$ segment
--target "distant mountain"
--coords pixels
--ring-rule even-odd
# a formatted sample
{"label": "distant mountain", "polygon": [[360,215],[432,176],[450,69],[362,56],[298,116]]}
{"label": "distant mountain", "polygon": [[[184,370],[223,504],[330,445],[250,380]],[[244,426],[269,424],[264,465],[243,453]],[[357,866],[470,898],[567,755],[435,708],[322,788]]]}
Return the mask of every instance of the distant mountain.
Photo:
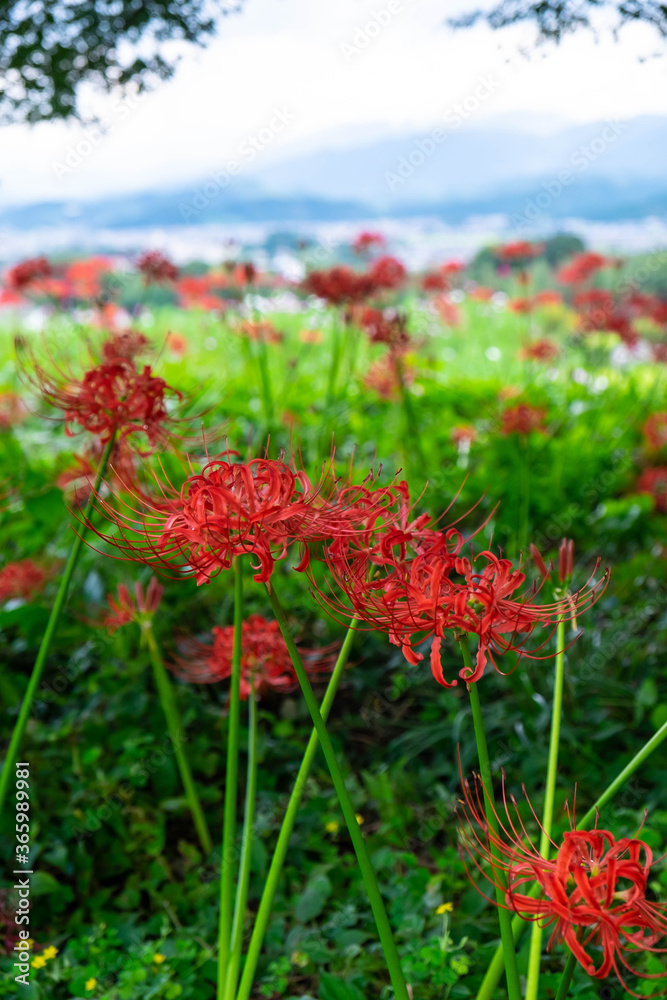
{"label": "distant mountain", "polygon": [[450,116],[450,123],[423,133],[358,143],[345,149],[326,149],[262,167],[261,162],[252,177],[268,192],[277,195],[297,194],[335,199],[362,200],[391,213],[399,204],[449,203],[455,198],[483,198],[518,181],[526,187],[534,182],[556,178],[564,170],[569,170],[575,179],[594,178],[625,186],[642,180],[667,182],[667,117],[642,117],[626,121],[616,120],[554,130],[547,134],[529,133],[521,120],[511,129],[506,115],[500,125],[474,126]]}
{"label": "distant mountain", "polygon": [[89,230],[219,224],[353,221],[387,217],[404,219],[428,216],[456,225],[474,216],[506,215],[513,229],[548,228],[549,222],[572,217],[593,221],[631,220],[667,214],[667,118],[647,117],[556,130],[538,135],[502,127],[446,129],[438,133],[378,139],[368,144],[313,152],[256,169],[252,174],[232,177],[224,187],[209,175],[193,185],[164,192],[150,191],[84,202],[55,202],[0,208],[0,226],[20,230],[79,225]]}

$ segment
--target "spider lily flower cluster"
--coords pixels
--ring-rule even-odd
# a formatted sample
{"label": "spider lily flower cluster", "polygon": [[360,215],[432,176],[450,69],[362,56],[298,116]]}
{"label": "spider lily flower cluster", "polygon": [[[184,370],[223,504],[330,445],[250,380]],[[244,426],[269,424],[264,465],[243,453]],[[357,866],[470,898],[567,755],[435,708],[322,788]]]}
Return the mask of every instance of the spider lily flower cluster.
{"label": "spider lily flower cluster", "polygon": [[[302,547],[297,571],[308,570],[312,554],[324,561],[329,569],[330,587],[318,589],[319,599],[343,621],[354,619],[387,635],[413,666],[424,657],[413,645],[413,636],[431,637],[430,661],[434,677],[444,687],[456,686],[457,679],[445,679],[440,655],[443,636],[466,633],[478,637],[475,669],[462,668],[459,676],[469,684],[480,680],[489,661],[496,667],[496,656],[511,652],[538,659],[559,620],[573,619],[597,600],[607,584],[607,572],[596,579],[597,565],[587,584],[576,593],[546,604],[539,600],[540,585],[525,586],[526,572],[488,550],[465,554],[467,539],[457,527],[434,528],[427,512],[414,518],[407,482],[379,488],[368,481],[359,486],[336,479],[328,468],[316,484],[292,464],[267,458],[236,463],[228,452],[175,483],[162,483],[151,494],[134,486],[133,493],[140,502],[138,510],[125,503],[118,509],[112,501],[99,499],[98,508],[121,529],[110,534],[95,530],[129,558],[160,566],[164,572],[194,575],[198,584],[207,583],[220,572],[231,568],[235,557],[252,556],[255,581],[269,583],[276,561],[284,559],[292,542]],[[541,629],[547,632],[533,648],[527,648],[530,639]]]}
{"label": "spider lily flower cluster", "polygon": [[631,996],[640,997],[624,982],[627,975],[651,979],[663,979],[667,973],[648,973],[635,967],[640,954],[665,954],[667,948],[658,946],[667,935],[667,907],[650,899],[648,885],[655,862],[650,846],[638,837],[617,839],[606,829],[578,830],[572,815],[569,829],[557,840],[549,838],[555,856],[546,859],[536,848],[520,814],[515,798],[507,795],[503,774],[503,814],[494,809],[498,825],[497,831],[487,822],[481,778],[474,774],[473,781],[463,780],[464,799],[460,803],[460,850],[487,884],[504,894],[504,906],[528,921],[537,921],[551,932],[548,947],[564,942],[589,976],[605,980],[613,971]]}

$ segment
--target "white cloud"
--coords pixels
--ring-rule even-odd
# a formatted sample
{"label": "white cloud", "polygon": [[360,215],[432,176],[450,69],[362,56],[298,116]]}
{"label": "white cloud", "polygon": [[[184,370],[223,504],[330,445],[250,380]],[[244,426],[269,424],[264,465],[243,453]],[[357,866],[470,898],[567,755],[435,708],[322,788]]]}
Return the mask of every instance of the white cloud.
{"label": "white cloud", "polygon": [[584,31],[555,49],[545,47],[527,61],[516,52],[533,38],[532,27],[495,34],[484,27],[454,34],[443,23],[452,6],[441,0],[341,0],[334,4],[298,0],[248,0],[243,13],[223,19],[218,37],[206,50],[188,49],[174,79],[125,112],[118,109],[118,100],[88,95],[89,102],[112,122],[112,130],[80,158],[80,163],[66,174],[58,166],[89,133],[80,125],[45,124],[34,127],[14,126],[3,128],[0,170],[0,200],[3,204],[50,199],[59,200],[163,187],[196,179],[234,157],[242,143],[267,127],[276,109],[287,111],[295,119],[262,148],[262,162],[306,148],[316,148],[325,135],[328,143],[342,144],[352,136],[427,130],[442,119],[442,112],[471,93],[484,73],[503,74],[503,85],[475,116],[476,126],[510,116],[517,125],[556,118],[581,122],[643,114],[667,114],[664,60],[637,58],[655,49],[654,37],[640,28],[629,29],[616,46],[609,36],[597,43]]}

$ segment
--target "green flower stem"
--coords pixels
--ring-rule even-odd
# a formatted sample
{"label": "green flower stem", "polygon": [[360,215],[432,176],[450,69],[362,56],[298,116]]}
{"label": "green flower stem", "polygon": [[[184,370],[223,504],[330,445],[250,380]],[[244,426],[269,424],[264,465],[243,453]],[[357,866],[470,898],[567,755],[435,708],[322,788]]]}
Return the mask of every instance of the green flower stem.
{"label": "green flower stem", "polygon": [[[298,812],[319,743],[317,731],[313,729],[289,800],[265,884],[259,908],[256,917],[236,1000],[249,1000],[254,981],[255,974],[275,895]],[[326,722],[347,663],[354,635],[356,620],[349,627],[320,708],[321,717]]]}
{"label": "green flower stem", "polygon": [[417,460],[419,473],[423,472],[425,462],[417,418],[414,409],[406,384],[402,359],[398,353],[394,357],[395,368],[399,386],[406,427],[406,437],[403,442],[404,461],[407,467],[409,463],[407,457],[412,456]]}
{"label": "green flower stem", "polygon": [[274,409],[273,396],[268,359],[267,345],[263,335],[260,331],[258,338],[257,356],[261,382],[263,404],[266,424],[269,431],[272,427],[274,422]]}
{"label": "green flower stem", "polygon": [[[499,832],[499,826],[495,808],[489,757],[477,684],[468,685],[471,708],[479,761],[481,782],[484,790],[486,819],[489,827],[497,836]],[[496,889],[501,939],[509,1000],[521,1000],[521,993],[510,913],[505,907],[505,890],[506,882],[504,873],[500,866],[494,869],[495,878],[500,885]],[[473,667],[468,637],[464,632],[459,641],[465,666],[472,671]],[[495,860],[498,856],[497,848],[491,844],[491,855]]]}
{"label": "green flower stem", "polygon": [[352,842],[374,916],[396,1000],[410,1000],[401,968],[398,954],[388,918],[366,847],[335,751],[322,717],[299,653],[293,639],[283,610],[272,582],[267,588],[272,607],[290,654],[304,697],[325,756]]}
{"label": "green flower stem", "polygon": [[[558,623],[556,635],[557,653],[555,662],[554,687],[549,753],[542,827],[540,838],[539,852],[545,859],[549,857],[557,772],[563,692],[564,668],[565,622],[561,619]],[[543,928],[539,921],[534,921],[532,925],[525,1000],[537,1000],[538,994]]]}
{"label": "green flower stem", "polygon": [[146,620],[142,625],[142,630],[146,640],[160,700],[165,717],[186,797],[203,851],[207,855],[212,851],[212,841],[187,758],[182,745],[185,739],[185,732],[179,714],[172,686],[150,620]]}
{"label": "green flower stem", "polygon": [[566,1000],[575,970],[576,964],[576,959],[573,953],[570,953],[568,958],[558,990],[556,995],[555,1000]]}
{"label": "green flower stem", "polygon": [[235,585],[234,590],[234,626],[228,731],[223,833],[221,863],[219,928],[218,945],[218,958],[217,995],[220,1000],[225,996],[225,992],[231,945],[232,913],[232,904],[234,880],[234,860],[236,825],[240,715],[240,684],[242,641],[243,603],[243,583],[241,558],[237,556],[234,562]]}
{"label": "green flower stem", "polygon": [[341,340],[338,322],[336,318],[332,331],[332,352],[329,373],[326,402],[326,410],[329,411],[336,399],[336,383],[340,365],[341,347]]}
{"label": "green flower stem", "polygon": [[247,771],[246,793],[239,878],[237,884],[237,890],[231,937],[231,952],[228,969],[225,1000],[234,1000],[238,980],[243,943],[244,925],[250,878],[252,838],[257,789],[257,705],[253,685],[248,699],[249,707],[248,757]]}
{"label": "green flower stem", "polygon": [[[576,829],[581,830],[586,829],[595,818],[597,810],[603,808],[623,786],[628,779],[640,766],[667,738],[667,721],[640,750],[602,793],[584,816],[576,825]],[[492,1000],[497,985],[502,973],[503,963],[502,947],[498,947],[490,963],[475,1000]],[[517,915],[511,922],[515,940],[517,942],[528,924]],[[535,887],[528,893],[533,899],[539,895],[539,887]]]}
{"label": "green flower stem", "polygon": [[46,628],[7,751],[2,771],[0,775],[0,816],[2,811],[14,765],[30,714],[31,706],[40,683],[51,645],[63,608],[67,599],[72,578],[78,562],[86,533],[87,522],[92,512],[93,502],[98,492],[109,461],[116,437],[115,432],[104,448],[90,497],[84,509],[81,526],[75,537]]}

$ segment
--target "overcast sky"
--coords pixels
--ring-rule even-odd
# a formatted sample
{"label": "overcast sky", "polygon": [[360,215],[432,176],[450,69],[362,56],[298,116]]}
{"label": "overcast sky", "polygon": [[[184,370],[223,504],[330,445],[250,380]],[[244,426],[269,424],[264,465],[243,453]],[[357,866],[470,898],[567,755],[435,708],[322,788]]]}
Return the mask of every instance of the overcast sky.
{"label": "overcast sky", "polygon": [[464,1],[431,0],[246,0],[244,12],[224,18],[217,39],[204,50],[187,49],[174,79],[137,103],[87,94],[88,107],[106,116],[110,129],[96,144],[84,141],[78,162],[72,151],[91,131],[79,125],[8,126],[0,130],[0,200],[2,204],[96,196],[164,187],[196,179],[234,159],[243,143],[255,143],[258,166],[305,150],[364,141],[390,133],[418,133],[440,123],[448,110],[483,93],[466,122],[467,128],[509,123],[524,129],[550,128],[559,122],[585,122],[647,114],[667,114],[666,58],[637,59],[657,51],[658,40],[644,28],[628,28],[617,45],[607,36],[597,43],[589,33],[580,33],[557,49],[545,47],[528,61],[516,52],[534,36],[532,27],[495,34],[484,27],[454,34],[442,22]]}

